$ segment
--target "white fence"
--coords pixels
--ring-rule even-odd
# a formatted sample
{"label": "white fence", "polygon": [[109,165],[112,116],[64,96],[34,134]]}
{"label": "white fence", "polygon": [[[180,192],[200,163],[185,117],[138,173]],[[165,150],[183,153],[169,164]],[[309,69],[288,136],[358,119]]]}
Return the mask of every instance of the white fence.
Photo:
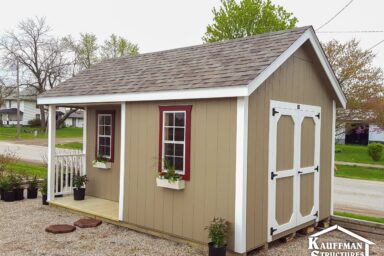
{"label": "white fence", "polygon": [[64,195],[73,193],[73,177],[76,175],[85,175],[85,154],[79,153],[74,154],[66,154],[56,155],[55,162],[55,178],[54,195]]}

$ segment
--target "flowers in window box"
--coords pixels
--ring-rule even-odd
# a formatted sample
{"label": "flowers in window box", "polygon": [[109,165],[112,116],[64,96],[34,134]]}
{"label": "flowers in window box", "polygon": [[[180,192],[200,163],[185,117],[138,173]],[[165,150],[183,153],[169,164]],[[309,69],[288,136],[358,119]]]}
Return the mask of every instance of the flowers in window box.
{"label": "flowers in window box", "polygon": [[101,169],[110,169],[111,167],[111,163],[107,161],[106,160],[103,156],[100,155],[96,158],[98,159],[93,160],[92,163],[93,167]]}
{"label": "flowers in window box", "polygon": [[178,190],[183,190],[185,186],[185,182],[186,181],[182,180],[182,176],[176,173],[175,170],[174,166],[166,159],[163,160],[165,172],[160,172],[157,177],[156,180],[157,186],[162,187]]}

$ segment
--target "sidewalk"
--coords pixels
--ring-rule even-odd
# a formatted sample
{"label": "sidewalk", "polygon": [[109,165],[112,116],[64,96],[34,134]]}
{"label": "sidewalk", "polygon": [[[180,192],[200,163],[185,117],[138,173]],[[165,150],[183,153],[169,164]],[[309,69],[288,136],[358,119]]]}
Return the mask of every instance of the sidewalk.
{"label": "sidewalk", "polygon": [[335,164],[338,165],[339,165],[356,166],[372,168],[384,169],[384,165],[367,164],[363,163],[346,162],[340,161],[335,161]]}

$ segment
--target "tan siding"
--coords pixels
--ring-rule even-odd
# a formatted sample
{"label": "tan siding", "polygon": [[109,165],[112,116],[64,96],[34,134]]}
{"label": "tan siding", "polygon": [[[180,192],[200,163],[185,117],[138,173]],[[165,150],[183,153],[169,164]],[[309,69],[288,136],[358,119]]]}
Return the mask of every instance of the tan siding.
{"label": "tan siding", "polygon": [[[214,216],[222,216],[234,224],[235,172],[236,120],[236,99],[197,100],[185,102],[143,102],[127,103],[126,171],[125,182],[124,221],[133,224],[151,229],[168,233],[185,238],[202,242],[207,242],[207,232],[204,228]],[[191,123],[191,178],[186,183],[186,188],[181,191],[177,191],[156,187],[155,178],[157,169],[159,136],[159,105],[192,104]],[[228,246],[233,249],[233,238],[232,233]]]}
{"label": "tan siding", "polygon": [[332,100],[334,95],[329,89],[331,86],[328,81],[324,79],[324,75],[317,61],[313,57],[312,49],[307,44],[291,57],[249,97],[249,106],[248,165],[247,208],[247,250],[253,249],[266,243],[267,239],[267,210],[268,204],[267,200],[268,178],[268,145],[269,123],[269,106],[270,100],[277,100],[304,104],[321,106],[321,148],[320,152],[321,156],[320,167],[320,220],[329,216],[330,209],[331,157],[331,148]]}
{"label": "tan siding", "polygon": [[[120,143],[120,107],[105,106],[105,107],[99,106],[101,107],[88,107],[87,122],[88,122],[87,139],[87,155],[86,159],[87,165],[87,175],[89,180],[86,191],[87,195],[114,201],[118,201],[119,191],[119,175]],[[114,161],[112,164],[112,168],[108,170],[98,169],[92,167],[92,162],[96,157],[96,110],[115,110],[115,128]]]}

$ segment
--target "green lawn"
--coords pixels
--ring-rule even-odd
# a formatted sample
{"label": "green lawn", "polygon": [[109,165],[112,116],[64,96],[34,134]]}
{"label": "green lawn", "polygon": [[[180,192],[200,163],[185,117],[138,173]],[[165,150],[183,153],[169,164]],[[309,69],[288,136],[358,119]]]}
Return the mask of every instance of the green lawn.
{"label": "green lawn", "polygon": [[44,165],[20,161],[16,162],[18,163],[13,163],[9,165],[9,169],[19,174],[24,175],[31,177],[46,178],[47,176],[47,169]]}
{"label": "green lawn", "polygon": [[371,180],[380,181],[384,181],[384,169],[379,169],[353,166],[337,165],[337,170],[335,170],[335,176],[338,177],[357,179]]}
{"label": "green lawn", "polygon": [[344,217],[355,219],[363,220],[368,221],[375,222],[379,223],[384,224],[384,218],[376,217],[367,216],[363,215],[356,214],[344,212],[340,212],[336,211],[335,210],[334,215]]}
{"label": "green lawn", "polygon": [[82,150],[83,146],[83,144],[79,142],[71,142],[67,143],[61,144],[56,144],[56,147],[60,148],[73,149]]}
{"label": "green lawn", "polygon": [[338,161],[353,162],[358,163],[379,164],[384,165],[384,157],[379,161],[377,162],[373,161],[370,157],[367,152],[367,146],[351,145],[336,145],[335,148],[335,160]]}
{"label": "green lawn", "polygon": [[[21,139],[45,138],[47,138],[47,134],[43,132],[41,132],[40,128],[36,127],[21,127]],[[62,128],[57,130],[56,135],[57,138],[63,138],[82,137],[82,128],[79,128],[69,127],[67,128]],[[16,127],[0,127],[0,140],[12,140],[16,139]],[[38,133],[36,137],[34,135],[34,131],[38,131]]]}

